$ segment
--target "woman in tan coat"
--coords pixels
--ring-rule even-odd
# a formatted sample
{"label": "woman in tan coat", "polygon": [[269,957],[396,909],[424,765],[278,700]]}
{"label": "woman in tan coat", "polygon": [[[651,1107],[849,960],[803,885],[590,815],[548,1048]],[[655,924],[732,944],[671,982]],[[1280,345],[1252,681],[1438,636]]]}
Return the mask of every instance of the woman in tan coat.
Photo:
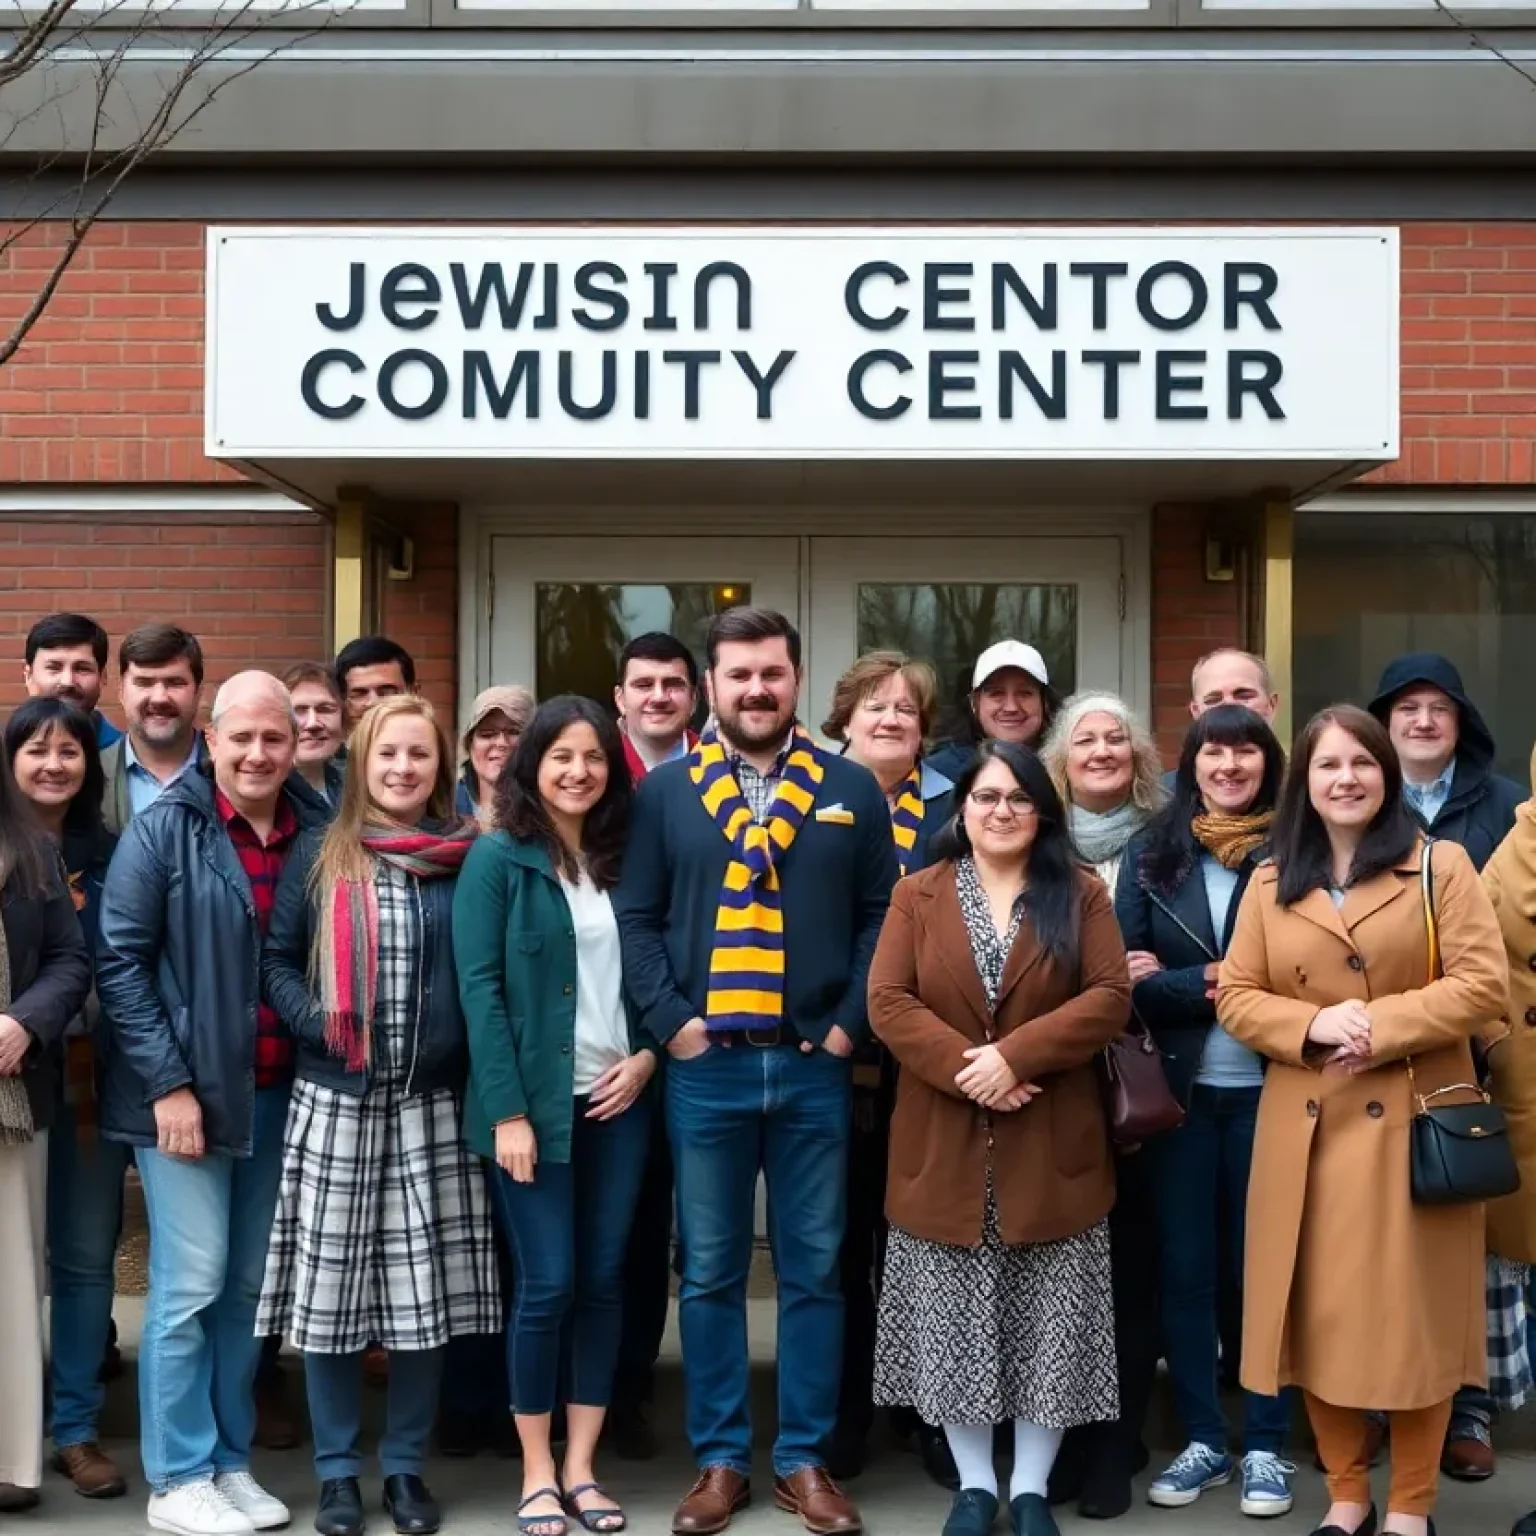
{"label": "woman in tan coat", "polygon": [[[1535,797],[1519,807],[1515,824],[1483,871],[1483,883],[1494,905],[1504,941],[1511,997],[1511,1031],[1489,1051],[1495,1097],[1503,1109],[1522,1178],[1521,1190],[1487,1206],[1487,1246],[1491,1267],[1499,1271],[1496,1284],[1490,1284],[1489,1351],[1490,1392],[1498,1408],[1512,1410],[1522,1406],[1532,1387],[1532,1365],[1527,1339],[1527,1290],[1530,1264],[1536,1263],[1536,801]],[[1512,1536],[1536,1536],[1535,1509],[1516,1523]],[[1533,791],[1536,787],[1536,756],[1531,765]]]}
{"label": "woman in tan coat", "polygon": [[1424,846],[1402,803],[1400,768],[1384,728],[1362,710],[1338,705],[1312,718],[1292,757],[1272,842],[1275,859],[1252,876],[1220,975],[1217,1016],[1231,1034],[1268,1058],[1249,1190],[1242,1380],[1250,1391],[1272,1394],[1290,1383],[1302,1388],[1333,1500],[1317,1536],[1376,1532],[1367,1458],[1367,1408],[1390,1410],[1392,1477],[1384,1530],[1396,1536],[1426,1536],[1452,1397],[1461,1384],[1485,1381],[1482,1206],[1416,1206],[1410,1195],[1411,1067],[1419,1094],[1473,1080],[1470,1037],[1497,1028],[1508,998],[1503,950],[1491,905],[1465,852],[1453,843],[1435,843],[1432,854],[1442,971],[1431,980],[1420,877]]}
{"label": "woman in tan coat", "polygon": [[1011,743],[985,742],[956,785],[957,820],[934,844],[941,862],[898,883],[872,967],[869,994],[871,1026],[901,1067],[892,1127],[886,1210],[891,1226],[880,1305],[875,1382],[876,1402],[915,1406],[927,1422],[944,1425],[962,1484],[945,1527],[946,1536],[985,1536],[998,1509],[992,1426],[1012,1420],[1015,1452],[1009,1507],[1016,1536],[1057,1536],[1045,1485],[1065,1428],[1114,1418],[1118,1407],[1108,1224],[1114,1184],[1107,1131],[1092,1061],[1129,1017],[1129,980],[1117,923],[1103,883],[1075,863],[1059,798],[1034,753]]}

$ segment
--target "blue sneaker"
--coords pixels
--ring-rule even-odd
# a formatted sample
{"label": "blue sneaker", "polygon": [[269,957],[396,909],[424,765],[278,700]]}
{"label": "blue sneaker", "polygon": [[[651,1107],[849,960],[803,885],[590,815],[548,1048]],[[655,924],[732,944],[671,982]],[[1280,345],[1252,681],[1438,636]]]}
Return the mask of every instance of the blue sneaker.
{"label": "blue sneaker", "polygon": [[1148,1502],[1158,1507],[1177,1508],[1193,1504],[1206,1490],[1229,1483],[1233,1475],[1233,1460],[1229,1454],[1198,1442],[1192,1442],[1152,1484],[1148,1492]]}
{"label": "blue sneaker", "polygon": [[1244,1515],[1260,1518],[1278,1517],[1287,1514],[1294,1504],[1290,1480],[1297,1468],[1271,1452],[1255,1451],[1245,1454],[1242,1463],[1242,1492],[1240,1508]]}

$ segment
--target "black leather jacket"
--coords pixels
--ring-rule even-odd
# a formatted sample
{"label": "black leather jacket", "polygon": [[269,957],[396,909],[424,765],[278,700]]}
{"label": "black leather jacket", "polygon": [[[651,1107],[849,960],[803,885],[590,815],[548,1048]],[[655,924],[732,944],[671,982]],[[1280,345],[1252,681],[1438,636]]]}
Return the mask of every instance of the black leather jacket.
{"label": "black leather jacket", "polygon": [[[101,906],[97,947],[97,983],[106,1074],[99,1123],[105,1139],[150,1147],[157,1141],[153,1103],[176,1089],[190,1085],[200,1102],[207,1151],[240,1157],[251,1155],[254,1096],[254,1060],[262,943],[247,876],[218,814],[211,775],[199,770],[184,775],[125,828],[107,875]],[[302,831],[325,823],[330,807],[295,773],[284,787]]]}

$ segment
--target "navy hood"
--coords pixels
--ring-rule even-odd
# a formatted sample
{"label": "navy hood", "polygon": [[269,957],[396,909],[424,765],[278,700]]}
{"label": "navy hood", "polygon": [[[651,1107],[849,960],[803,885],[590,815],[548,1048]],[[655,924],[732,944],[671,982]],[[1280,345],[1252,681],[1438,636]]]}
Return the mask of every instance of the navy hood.
{"label": "navy hood", "polygon": [[1484,770],[1490,768],[1495,756],[1495,742],[1485,721],[1466,693],[1459,671],[1449,659],[1438,653],[1414,653],[1399,657],[1388,663],[1381,676],[1376,694],[1368,706],[1369,712],[1386,726],[1394,700],[1413,686],[1427,684],[1440,689],[1456,702],[1460,712],[1457,759]]}

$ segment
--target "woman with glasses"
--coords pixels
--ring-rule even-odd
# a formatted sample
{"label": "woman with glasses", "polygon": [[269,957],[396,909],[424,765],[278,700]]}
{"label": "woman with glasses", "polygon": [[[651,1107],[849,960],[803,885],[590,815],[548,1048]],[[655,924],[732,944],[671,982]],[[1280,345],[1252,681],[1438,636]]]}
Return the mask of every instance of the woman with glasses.
{"label": "woman with glasses", "polygon": [[519,686],[493,686],[482,691],[473,702],[470,718],[461,739],[463,766],[455,797],[455,813],[475,819],[483,832],[495,827],[495,800],[498,781],[535,709],[533,694]]}
{"label": "woman with glasses", "polygon": [[956,784],[959,814],[932,846],[937,863],[898,884],[869,978],[871,1025],[901,1066],[892,1128],[887,1207],[891,1227],[880,1306],[875,1387],[876,1402],[914,1405],[927,1421],[944,1425],[962,1483],[944,1527],[945,1536],[986,1536],[999,1509],[993,1426],[1011,1422],[1015,1447],[1008,1505],[1015,1536],[1057,1536],[1045,1485],[1065,1428],[1112,1417],[1118,1408],[1107,1214],[1115,1196],[1109,1141],[1093,1059],[1127,1021],[1130,994],[1123,947],[1105,886],[1076,863],[1060,799],[1034,753],[1011,743],[986,742]]}
{"label": "woman with glasses", "polygon": [[[894,650],[876,650],[861,656],[837,682],[823,733],[874,774],[886,796],[901,875],[926,867],[931,839],[952,814],[953,781],[933,768],[922,753],[933,723],[937,684],[931,667]],[[845,1308],[843,1371],[838,1420],[829,1455],[829,1469],[839,1480],[858,1473],[874,1415],[871,1391],[876,1331],[876,1285],[885,1243],[884,1197],[890,1124],[896,1074],[888,1053],[873,1039],[860,1046],[853,1063],[853,1128],[849,1146],[847,1219],[841,1259]],[[956,1472],[942,1430],[921,1422],[909,1407],[892,1411],[893,1429],[915,1438],[926,1472],[942,1486],[954,1489]]]}
{"label": "woman with glasses", "polygon": [[[1116,1155],[1117,1198],[1110,1222],[1115,1288],[1115,1322],[1120,1375],[1120,1415],[1113,1423],[1091,1426],[1068,1437],[1051,1483],[1055,1502],[1077,1500],[1079,1512],[1088,1518],[1109,1519],[1126,1514],[1132,1502],[1131,1478],[1148,1460],[1143,1428],[1155,1382],[1159,1349],[1156,1278],[1157,1256],[1156,1205],[1147,1158],[1138,1150]],[[1125,849],[1166,801],[1159,757],[1150,734],[1124,702],[1110,693],[1082,692],[1066,700],[1042,749],[1042,759],[1065,803],[1071,839],[1077,854],[1113,892]]]}
{"label": "woman with glasses", "polygon": [[[1218,705],[1199,716],[1188,729],[1174,783],[1174,801],[1128,847],[1119,872],[1116,907],[1129,958],[1137,1014],[1162,1051],[1169,1087],[1187,1112],[1184,1124],[1153,1139],[1145,1149],[1157,1204],[1162,1341],[1188,1445],[1153,1483],[1147,1498],[1157,1507],[1182,1508],[1235,1475],[1218,1385],[1218,1295],[1223,1279],[1240,1294],[1247,1187],[1264,1072],[1263,1058],[1225,1032],[1215,1017],[1216,976],[1246,887],[1265,852],[1284,770],[1284,753],[1266,722],[1242,705]],[[1291,1465],[1279,1459],[1291,1412],[1290,1397],[1249,1393],[1244,1398],[1240,1510],[1251,1517],[1282,1516],[1292,1508]]]}

